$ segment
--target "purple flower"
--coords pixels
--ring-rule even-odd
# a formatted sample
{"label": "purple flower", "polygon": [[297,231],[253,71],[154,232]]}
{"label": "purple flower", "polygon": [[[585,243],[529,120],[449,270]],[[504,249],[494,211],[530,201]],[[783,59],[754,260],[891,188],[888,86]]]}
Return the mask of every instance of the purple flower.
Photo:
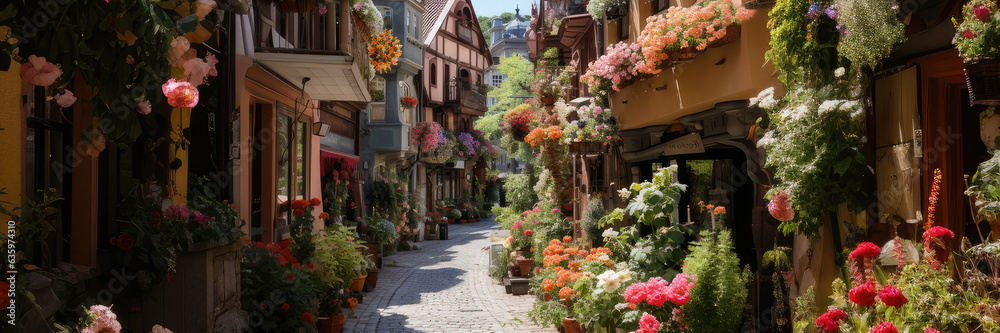
{"label": "purple flower", "polygon": [[196,222],[200,225],[202,225],[206,223],[207,221],[206,216],[203,214],[199,212],[195,211],[193,214],[193,216]]}
{"label": "purple flower", "polygon": [[837,16],[837,10],[836,5],[832,5],[834,6],[829,7],[824,11],[827,16],[831,19],[836,20]]}
{"label": "purple flower", "polygon": [[812,4],[811,6],[810,4],[809,10],[807,14],[809,16],[814,17],[819,14],[820,10],[819,6],[816,4]]}

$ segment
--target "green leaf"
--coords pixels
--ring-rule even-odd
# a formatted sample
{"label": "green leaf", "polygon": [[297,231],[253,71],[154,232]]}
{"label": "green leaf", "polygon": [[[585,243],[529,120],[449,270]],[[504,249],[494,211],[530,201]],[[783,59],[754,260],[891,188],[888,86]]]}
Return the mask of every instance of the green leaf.
{"label": "green leaf", "polygon": [[177,21],[176,27],[178,34],[182,35],[187,33],[192,32],[197,28],[198,22],[198,15],[190,15]]}

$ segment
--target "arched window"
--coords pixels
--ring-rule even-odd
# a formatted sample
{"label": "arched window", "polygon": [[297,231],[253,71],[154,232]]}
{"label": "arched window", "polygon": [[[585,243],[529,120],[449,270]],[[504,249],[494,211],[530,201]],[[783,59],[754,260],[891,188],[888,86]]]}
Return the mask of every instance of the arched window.
{"label": "arched window", "polygon": [[431,85],[437,85],[437,70],[436,63],[431,63],[430,66],[429,80]]}

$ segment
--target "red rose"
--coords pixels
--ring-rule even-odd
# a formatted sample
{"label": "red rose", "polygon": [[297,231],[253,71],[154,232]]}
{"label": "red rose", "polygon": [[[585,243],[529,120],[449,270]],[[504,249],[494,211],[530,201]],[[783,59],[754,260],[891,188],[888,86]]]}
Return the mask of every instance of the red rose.
{"label": "red rose", "polygon": [[878,296],[883,303],[889,306],[896,307],[900,307],[907,303],[907,298],[902,294],[900,290],[890,285],[885,287],[879,292]]}
{"label": "red rose", "polygon": [[295,276],[291,273],[290,273],[286,275],[286,279],[289,280],[294,280],[295,278]]}
{"label": "red rose", "polygon": [[962,33],[962,36],[967,39],[971,39],[975,37],[975,33],[969,30],[967,30]]}
{"label": "red rose", "polygon": [[309,324],[312,324],[313,322],[313,318],[311,314],[307,312],[305,312],[304,314],[303,312],[302,319],[305,321]]}
{"label": "red rose", "polygon": [[323,203],[317,198],[312,198],[310,201],[313,207],[314,206],[319,206]]}
{"label": "red rose", "polygon": [[284,312],[288,312],[290,309],[290,305],[286,303],[283,303],[281,310]]}
{"label": "red rose", "polygon": [[117,242],[117,246],[122,250],[128,251],[133,247],[134,243],[134,239],[129,233],[123,233],[118,236]]}
{"label": "red rose", "polygon": [[154,228],[157,229],[157,230],[161,228],[162,218],[161,214],[158,212],[152,212],[151,216],[152,222],[153,220]]}
{"label": "red rose", "polygon": [[838,309],[834,308],[823,314],[819,316],[816,320],[816,324],[820,331],[820,332],[831,333],[835,333],[839,332],[839,322],[845,318],[846,314],[842,311]]}
{"label": "red rose", "polygon": [[863,284],[859,285],[849,291],[849,299],[856,304],[863,307],[868,306],[875,304],[875,300],[876,296],[875,287],[873,282],[870,281]]}
{"label": "red rose", "polygon": [[884,322],[872,328],[869,332],[870,333],[898,333],[898,331],[894,324],[890,322]]}
{"label": "red rose", "polygon": [[982,22],[986,22],[990,20],[990,9],[984,6],[980,5],[978,5],[973,9],[973,13],[976,18]]}
{"label": "red rose", "polygon": [[534,233],[533,232],[532,230],[527,230],[523,232],[523,235],[526,236],[530,236]]}
{"label": "red rose", "polygon": [[853,261],[858,260],[862,258],[869,259],[877,258],[881,251],[880,247],[873,243],[869,242],[861,242],[857,247],[849,256],[849,259]]}
{"label": "red rose", "polygon": [[295,215],[300,216],[304,216],[305,214],[304,210],[300,209],[295,209],[294,212]]}

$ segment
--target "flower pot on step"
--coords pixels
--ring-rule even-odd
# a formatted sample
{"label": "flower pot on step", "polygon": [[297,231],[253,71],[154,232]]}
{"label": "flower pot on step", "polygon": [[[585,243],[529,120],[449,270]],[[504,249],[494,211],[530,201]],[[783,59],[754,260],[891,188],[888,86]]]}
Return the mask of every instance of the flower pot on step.
{"label": "flower pot on step", "polygon": [[583,333],[583,331],[580,325],[575,319],[565,318],[563,320],[563,327],[565,331],[565,333]]}
{"label": "flower pot on step", "polygon": [[367,274],[364,275],[359,277],[352,280],[350,287],[350,290],[356,292],[361,291],[364,287],[365,281],[367,277]]}
{"label": "flower pot on step", "polygon": [[341,333],[344,324],[346,320],[346,316],[342,313],[341,313],[329,318],[321,318],[317,323],[317,327],[320,333]]}
{"label": "flower pot on step", "polygon": [[371,288],[376,288],[379,274],[380,273],[376,270],[372,271],[369,271],[367,276],[364,282],[371,286]]}
{"label": "flower pot on step", "polygon": [[516,261],[522,275],[523,276],[527,276],[530,274],[532,265],[533,265],[534,260],[532,259],[517,259]]}

